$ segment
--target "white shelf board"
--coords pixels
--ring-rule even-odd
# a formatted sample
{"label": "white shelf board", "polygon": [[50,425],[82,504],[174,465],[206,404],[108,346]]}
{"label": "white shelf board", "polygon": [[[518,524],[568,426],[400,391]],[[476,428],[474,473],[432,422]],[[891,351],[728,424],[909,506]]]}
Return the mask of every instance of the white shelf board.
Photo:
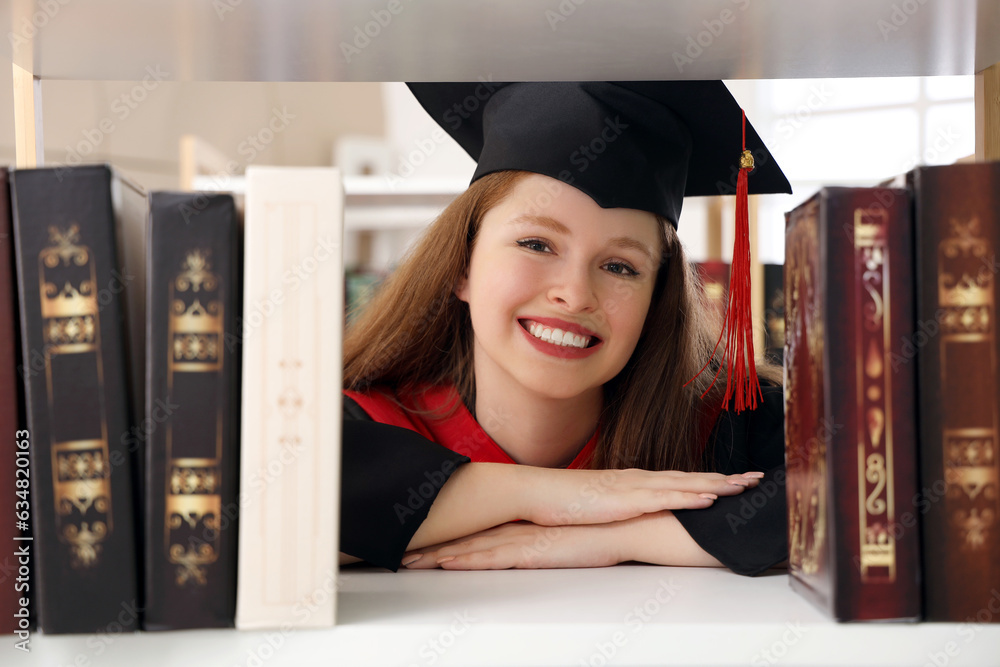
{"label": "white shelf board", "polygon": [[96,0],[16,0],[0,16],[3,50],[14,63],[44,79],[141,80],[154,71],[173,81],[321,81],[718,79],[942,75],[971,74],[1000,61],[1000,9],[996,0],[670,0],[565,0],[540,3],[535,0],[352,0],[346,3],[323,0]]}
{"label": "white shelf board", "polygon": [[406,571],[394,574],[376,568],[352,566],[341,570],[337,628],[280,633],[215,630],[136,634],[125,636],[38,636],[33,639],[32,664],[91,664],[130,667],[141,654],[143,665],[296,665],[429,665],[450,666],[551,665],[883,665],[902,666],[933,664],[932,657],[944,657],[949,665],[996,665],[1000,654],[1000,623],[987,626],[931,623],[834,623],[788,588],[788,575],[781,571],[750,579],[719,569],[624,565],[595,569],[478,572]]}
{"label": "white shelf board", "polygon": [[[345,231],[365,231],[411,229],[422,229],[432,222],[453,199],[464,191],[468,184],[465,179],[426,178],[390,179],[380,176],[346,176],[343,180],[345,192]],[[230,192],[238,198],[245,196],[246,190],[245,175],[235,175],[222,178],[211,176],[195,176],[193,183],[194,191],[207,191]]]}

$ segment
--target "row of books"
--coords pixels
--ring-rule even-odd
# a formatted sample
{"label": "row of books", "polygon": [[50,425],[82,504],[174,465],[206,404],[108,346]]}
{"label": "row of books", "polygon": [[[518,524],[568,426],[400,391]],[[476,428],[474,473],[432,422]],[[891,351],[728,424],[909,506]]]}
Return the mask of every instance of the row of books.
{"label": "row of books", "polygon": [[[784,350],[784,266],[780,264],[770,264],[766,263],[762,265],[763,271],[763,298],[764,310],[762,323],[764,348],[763,356],[777,365],[782,365]],[[722,261],[711,260],[694,263],[704,292],[715,309],[720,321],[724,318],[728,302],[728,291],[730,283],[730,264]]]}
{"label": "row of books", "polygon": [[334,168],[248,168],[245,221],[228,194],[146,192],[105,165],[2,171],[0,210],[0,423],[5,455],[0,456],[0,493],[12,507],[0,512],[0,539],[22,545],[34,570],[17,586],[9,577],[0,588],[1,629],[19,633],[38,625],[46,634],[219,627],[327,626],[334,623],[337,559],[341,352],[344,305],[342,254],[343,195],[340,175]]}
{"label": "row of books", "polygon": [[895,182],[872,188],[825,188],[786,216],[785,299],[786,447],[791,581],[795,588],[838,620],[919,619],[973,623],[1000,622],[1000,338],[997,333],[1000,232],[1000,162],[918,168]]}

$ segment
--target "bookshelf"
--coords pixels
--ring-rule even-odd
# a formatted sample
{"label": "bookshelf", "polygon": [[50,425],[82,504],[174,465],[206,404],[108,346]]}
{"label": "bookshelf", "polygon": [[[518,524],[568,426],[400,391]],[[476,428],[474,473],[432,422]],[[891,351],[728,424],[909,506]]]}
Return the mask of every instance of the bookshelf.
{"label": "bookshelf", "polygon": [[[13,65],[17,166],[38,165],[42,156],[42,79],[141,81],[156,66],[167,79],[189,81],[306,81],[783,78],[976,74],[977,159],[1000,159],[1000,1],[843,0],[837,3],[809,3],[799,0],[603,1],[470,0],[461,4],[440,0],[356,0],[350,3],[274,0],[93,0],[83,4],[51,0],[16,0],[0,18],[4,52]],[[265,632],[205,631],[125,636],[32,637],[34,664],[131,664],[141,655],[144,664],[441,664],[700,664],[990,664],[1000,652],[1000,626],[970,628],[957,624],[833,624],[790,591],[783,573],[752,579],[714,570],[622,566],[602,570],[480,573],[406,572],[396,575],[365,567],[346,568],[340,580],[339,626],[329,631],[298,631],[287,636]],[[628,610],[651,599],[663,579],[677,582],[678,593],[609,659],[599,651],[600,642],[613,642]],[[433,639],[443,644],[448,636],[455,641],[445,652],[420,653]],[[459,636],[455,613],[477,619]],[[802,626],[801,639],[789,624]]]}

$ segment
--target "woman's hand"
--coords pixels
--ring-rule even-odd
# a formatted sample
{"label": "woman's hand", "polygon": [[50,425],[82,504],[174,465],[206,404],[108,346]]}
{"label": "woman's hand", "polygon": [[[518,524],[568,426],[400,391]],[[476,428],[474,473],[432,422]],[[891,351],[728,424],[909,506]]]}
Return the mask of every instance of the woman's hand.
{"label": "woman's hand", "polygon": [[519,517],[538,525],[549,526],[610,523],[664,510],[707,508],[719,496],[735,495],[758,484],[764,473],[754,472],[728,476],[716,473],[690,473],[674,471],[649,471],[638,469],[612,470],[567,470],[520,466],[523,476]]}
{"label": "woman's hand", "polygon": [[605,524],[570,526],[541,526],[529,523],[508,523],[456,540],[405,554],[402,561],[408,569],[425,569],[438,568],[459,570],[568,568],[599,567],[611,566],[629,559],[620,550],[621,541],[618,534],[624,528],[622,524]]}

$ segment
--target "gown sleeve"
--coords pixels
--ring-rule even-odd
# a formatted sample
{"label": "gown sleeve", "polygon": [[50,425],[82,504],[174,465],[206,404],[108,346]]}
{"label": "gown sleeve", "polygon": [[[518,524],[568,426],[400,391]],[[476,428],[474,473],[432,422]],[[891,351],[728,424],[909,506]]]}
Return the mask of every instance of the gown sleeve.
{"label": "gown sleeve", "polygon": [[343,395],[343,424],[341,482],[340,551],[378,566],[397,571],[408,544],[427,515],[439,491],[455,470],[470,459],[433,442],[408,429],[374,422],[356,402]]}
{"label": "gown sleeve", "polygon": [[755,410],[738,413],[722,411],[710,437],[707,452],[710,469],[725,474],[738,474],[750,471],[761,471],[766,474],[758,486],[735,496],[719,497],[710,508],[699,510],[678,510],[673,513],[695,541],[708,553],[737,574],[754,576],[788,559],[787,526],[787,504],[785,490],[783,389],[779,386],[761,384],[763,400]]}

